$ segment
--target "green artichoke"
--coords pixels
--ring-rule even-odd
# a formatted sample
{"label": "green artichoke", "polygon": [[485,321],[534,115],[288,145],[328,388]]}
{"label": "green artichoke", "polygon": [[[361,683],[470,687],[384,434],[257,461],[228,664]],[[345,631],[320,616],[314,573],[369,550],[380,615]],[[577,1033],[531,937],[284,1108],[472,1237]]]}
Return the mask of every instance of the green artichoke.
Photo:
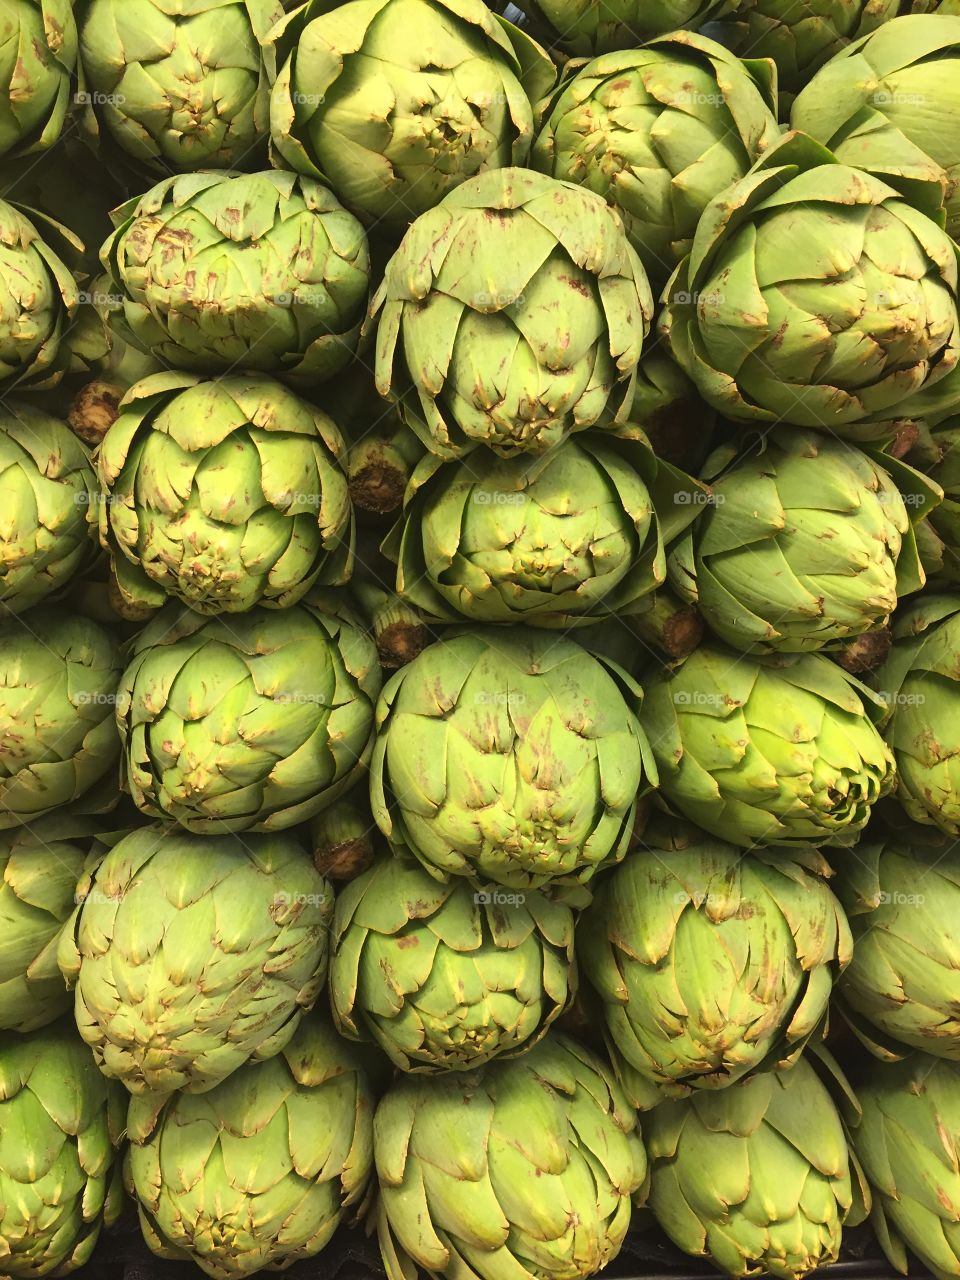
{"label": "green artichoke", "polygon": [[642,785],[657,783],[651,752],[637,720],[640,689],[625,672],[593,656],[568,638],[516,628],[503,631],[491,628],[456,634],[430,646],[386,683],[377,708],[377,738],[371,766],[371,795],[374,819],[395,846],[406,846],[439,878],[451,873],[516,888],[535,888],[559,876],[574,884],[587,882],[602,863],[622,857],[630,837],[636,799]]}
{"label": "green artichoke", "polygon": [[899,0],[741,0],[730,18],[722,23],[716,35],[735,50],[756,58],[769,58],[775,63],[784,119],[795,95],[809,83],[817,69],[834,56],[842,58],[849,43],[887,23],[898,13]]}
{"label": "green artichoke", "polygon": [[624,419],[633,395],[636,368],[652,314],[652,297],[643,267],[627,240],[619,217],[595,193],[529,171],[509,168],[488,172],[462,185],[412,224],[391,261],[370,310],[379,314],[375,381],[381,394],[398,401],[407,422],[430,450],[443,457],[457,456],[482,443],[503,454],[547,451],[574,430]]}
{"label": "green artichoke", "polygon": [[953,417],[931,431],[924,422],[919,423],[919,438],[907,456],[907,461],[923,472],[936,484],[942,488],[944,496],[942,502],[932,509],[926,522],[926,535],[937,543],[938,563],[928,568],[941,580],[952,585],[960,582],[960,417]]}
{"label": "green artichoke", "polygon": [[134,386],[121,403],[120,414],[98,450],[98,471],[107,498],[100,510],[101,542],[110,550],[122,595],[129,602],[158,608],[169,593],[200,613],[243,612],[259,604],[282,609],[301,599],[315,584],[334,585],[349,577],[353,556],[353,514],[342,461],[345,445],[333,420],[271,378],[233,375],[210,381],[182,374],[158,374]]}
{"label": "green artichoke", "polygon": [[29,219],[15,205],[0,201],[0,390],[41,390],[57,385],[69,365],[69,351],[64,338],[80,303],[76,282],[62,255],[73,257],[83,248],[70,232],[33,210]]}
{"label": "green artichoke", "polygon": [[202,1094],[179,1093],[168,1099],[132,1098],[128,1118],[130,1146],[125,1169],[128,1186],[138,1199],[141,1228],[152,1251],[163,1258],[189,1259],[215,1280],[230,1280],[266,1269],[279,1269],[320,1252],[348,1210],[363,1198],[372,1170],[372,1123],[374,1096],[362,1052],[339,1038],[325,1020],[316,1016],[304,1019],[289,1045],[267,1062],[243,1066],[214,1089]]}
{"label": "green artichoke", "polygon": [[654,346],[643,355],[637,370],[636,384],[632,402],[627,413],[628,421],[641,430],[652,446],[658,458],[696,474],[710,452],[716,419],[713,409],[701,399],[693,383],[662,346]]}
{"label": "green artichoke", "polygon": [[123,1207],[123,1191],[117,1154],[124,1127],[124,1091],[101,1075],[88,1051],[66,1021],[28,1036],[4,1035],[0,1043],[0,1256],[4,1276],[29,1278],[66,1275],[89,1262],[103,1223],[112,1224]]}
{"label": "green artichoke", "polygon": [[907,1248],[911,1249],[938,1280],[960,1275],[960,1065],[914,1053],[905,1063],[872,1063],[868,1078],[857,1091],[863,1114],[850,1139],[873,1191],[873,1227],[891,1264],[905,1275],[908,1269]]}
{"label": "green artichoke", "polygon": [[804,1057],[792,1069],[755,1075],[721,1091],[698,1091],[686,1100],[663,1103],[647,1116],[644,1131],[651,1168],[649,1204],[661,1226],[684,1252],[707,1258],[730,1276],[771,1275],[786,1280],[795,1280],[838,1258],[843,1222],[861,1220],[868,1193],[850,1156],[841,1117],[828,1090]]}
{"label": "green artichoke", "polygon": [[920,823],[935,825],[951,836],[960,835],[960,720],[957,710],[960,687],[957,654],[960,649],[960,595],[928,595],[898,614],[893,626],[894,644],[891,655],[875,675],[875,684],[890,712],[885,734],[897,761],[897,797],[910,818]]}
{"label": "green artichoke", "polygon": [[901,597],[925,584],[913,527],[939,499],[939,488],[910,467],[881,453],[874,457],[854,447],[811,431],[776,426],[759,443],[721,448],[708,461],[701,475],[711,484],[711,498],[700,520],[670,553],[671,584],[685,599],[695,601],[709,626],[724,641],[737,649],[800,652],[833,647],[886,623]]}
{"label": "green artichoke", "polygon": [[27,824],[80,798],[115,765],[121,749],[113,717],[122,665],[116,641],[105,629],[89,619],[50,607],[0,621],[0,768],[0,829]]}
{"label": "green artichoke", "polygon": [[414,861],[390,856],[344,888],[337,902],[330,967],[331,1002],[338,1030],[354,1039],[372,1037],[403,1071],[463,1070],[482,1065],[497,1055],[526,1050],[540,1038],[574,995],[573,916],[570,908],[538,892],[510,893],[492,886],[478,892],[462,878],[440,884]]}
{"label": "green artichoke", "polygon": [[375,645],[353,621],[300,604],[282,612],[258,609],[242,614],[211,618],[171,605],[162,610],[136,639],[118,694],[117,719],[125,747],[127,785],[139,809],[151,816],[165,818],[199,834],[278,830],[301,823],[331,803],[363,774],[372,747],[374,706],[381,685]]}
{"label": "green artichoke", "polygon": [[533,137],[532,103],[552,88],[556,74],[548,54],[532,39],[477,0],[357,0],[335,6],[324,0],[311,0],[292,13],[271,36],[278,48],[280,69],[271,102],[272,145],[290,168],[327,183],[363,221],[400,228],[438,203],[453,187],[483,171],[525,164]]}
{"label": "green artichoke", "polygon": [[[716,196],[703,214],[691,252],[670,281],[662,326],[674,354],[709,403],[735,422],[789,423],[862,439],[884,434],[886,422],[909,416],[957,365],[960,343],[957,309],[957,251],[937,221],[941,195],[938,184],[911,184],[909,199],[877,178],[835,161],[833,155],[803,135],[793,134],[767,152],[745,179]],[[960,404],[959,378],[948,381],[950,403]]]}
{"label": "green artichoke", "polygon": [[745,175],[758,156],[781,136],[775,113],[775,89],[769,62],[740,61],[713,41],[686,31],[679,31],[639,47],[605,54],[577,70],[550,102],[531,155],[534,167],[557,178],[581,184],[607,199],[622,216],[627,235],[652,279],[663,282],[690,249],[699,218],[714,195]]}
{"label": "green artichoke", "polygon": [[6,156],[26,154],[49,148],[59,139],[70,103],[72,76],[77,62],[77,29],[70,0],[6,0],[0,11],[0,79],[8,87],[0,97],[0,155]]}
{"label": "green artichoke", "polygon": [[0,836],[0,935],[4,940],[0,956],[0,1030],[28,1032],[48,1024],[69,1010],[72,1000],[57,964],[57,944],[63,928],[76,907],[78,887],[89,851],[99,848],[100,821],[56,815]]}
{"label": "green artichoke", "polygon": [[279,0],[80,0],[80,55],[86,81],[81,99],[88,107],[86,122],[95,137],[103,132],[117,142],[124,153],[156,171],[241,168],[261,158],[269,130],[269,93],[275,65],[272,48],[266,44],[267,33],[284,14]]}
{"label": "green artichoke", "polygon": [[644,1095],[632,1100],[650,1106],[666,1097],[681,1098],[694,1091],[726,1087],[752,1071],[795,1061],[824,1018],[834,981],[851,957],[850,927],[837,900],[820,874],[830,869],[819,854],[746,853],[692,829],[673,841],[646,834],[644,845],[601,881],[577,931],[577,949],[584,975],[600,997],[613,1064],[625,1061],[624,1085],[636,1074]]}
{"label": "green artichoke", "polygon": [[647,1165],[634,1112],[599,1060],[568,1038],[551,1036],[522,1057],[496,1062],[476,1074],[435,1078],[402,1077],[381,1101],[374,1118],[374,1147],[380,1186],[378,1229],[388,1280],[406,1280],[420,1266],[432,1276],[477,1277],[481,1280],[578,1280],[594,1275],[617,1255],[631,1218],[631,1196],[643,1188]]}
{"label": "green artichoke", "polygon": [[674,669],[657,672],[647,684],[641,721],[652,743],[664,798],[685,817],[724,840],[742,846],[848,845],[855,842],[870,816],[872,805],[894,786],[894,757],[873,722],[882,718],[883,704],[865,686],[820,654],[753,658],[704,644]]}
{"label": "green artichoke", "polygon": [[30,405],[7,400],[0,410],[0,606],[7,612],[20,613],[50,596],[88,567],[96,552],[94,533],[99,495],[96,476],[85,448],[65,423]]}
{"label": "green artichoke", "polygon": [[385,547],[398,563],[397,592],[431,616],[448,622],[466,618],[492,623],[522,621],[535,626],[563,628],[582,626],[626,608],[664,582],[667,562],[664,548],[698,515],[704,491],[689,477],[655,457],[646,441],[599,432],[576,435],[542,457],[522,455],[504,459],[483,448],[452,464],[428,453],[415,469],[406,494],[403,517]]}
{"label": "green artichoke", "polygon": [[960,981],[956,961],[956,922],[960,899],[960,852],[952,839],[925,829],[910,829],[880,841],[860,844],[854,858],[839,861],[838,892],[849,918],[855,943],[853,960],[838,984],[845,1015],[863,1041],[881,1056],[904,1056],[904,1046],[960,1061]]}
{"label": "green artichoke", "polygon": [[333,893],[298,842],[289,836],[199,837],[155,825],[132,831],[86,874],[79,886],[76,918],[60,939],[59,962],[65,978],[74,986],[76,1023],[102,1071],[136,1093],[206,1092],[249,1059],[267,1059],[283,1049],[323,990],[327,968],[328,931],[333,912]]}
{"label": "green artichoke", "polygon": [[335,375],[349,363],[357,348],[370,282],[369,250],[363,226],[321,184],[291,174],[272,171],[249,175],[215,172],[183,175],[166,180],[114,212],[117,229],[101,250],[102,262],[123,299],[123,326],[134,342],[163,363],[197,372],[260,371],[308,388]]}
{"label": "green artichoke", "polygon": [[719,16],[734,6],[737,0],[535,0],[535,8],[557,32],[559,41],[574,53],[585,56],[631,48],[648,42],[651,38],[683,30],[690,32],[698,30],[706,21]]}
{"label": "green artichoke", "polygon": [[[946,230],[955,241],[960,235],[960,124],[956,123],[960,107],[960,16],[936,15],[912,15],[887,21],[875,31],[866,26],[856,33],[864,36],[837,53],[807,84],[793,104],[791,124],[830,148],[842,163],[871,171],[898,187],[904,179],[945,183]],[[865,10],[874,12],[872,26],[896,14],[895,0],[869,0]]]}

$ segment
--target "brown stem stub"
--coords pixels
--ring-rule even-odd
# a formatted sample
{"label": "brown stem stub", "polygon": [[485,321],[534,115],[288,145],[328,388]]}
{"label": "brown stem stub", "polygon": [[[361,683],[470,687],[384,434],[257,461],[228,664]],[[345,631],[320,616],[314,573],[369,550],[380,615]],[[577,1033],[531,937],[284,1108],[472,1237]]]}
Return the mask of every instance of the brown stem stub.
{"label": "brown stem stub", "polygon": [[854,675],[860,675],[875,670],[887,657],[892,646],[892,632],[887,628],[865,633],[849,642],[836,654],[836,662],[844,669]]}
{"label": "brown stem stub", "polygon": [[119,416],[119,405],[124,393],[122,389],[110,382],[98,379],[86,384],[75,396],[68,410],[68,422],[74,433],[92,448],[98,445]]}
{"label": "brown stem stub", "polygon": [[377,636],[378,650],[381,666],[393,670],[408,664],[422,652],[431,641],[426,626],[407,622],[396,622],[387,625]]}

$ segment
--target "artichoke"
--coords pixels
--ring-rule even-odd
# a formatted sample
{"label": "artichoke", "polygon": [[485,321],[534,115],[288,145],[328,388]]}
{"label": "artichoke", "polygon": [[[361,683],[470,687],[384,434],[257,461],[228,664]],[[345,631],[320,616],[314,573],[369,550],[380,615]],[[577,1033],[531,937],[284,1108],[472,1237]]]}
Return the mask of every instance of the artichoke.
{"label": "artichoke", "polygon": [[124,744],[128,787],[138,807],[150,816],[164,818],[202,835],[285,829],[311,817],[347,790],[363,773],[372,746],[374,706],[381,685],[375,645],[354,622],[302,604],[281,612],[256,608],[245,614],[211,618],[171,605],[162,610],[136,639],[118,697],[117,718]]}
{"label": "artichoke", "polygon": [[159,608],[170,593],[201,614],[245,611],[259,604],[283,609],[301,599],[315,583],[336,584],[348,577],[352,566],[353,518],[346,477],[341,466],[345,446],[333,420],[274,380],[255,376],[227,376],[213,381],[180,374],[158,374],[136,385],[122,401],[119,417],[107,433],[98,453],[98,471],[107,497],[100,511],[101,541],[111,552],[120,590],[128,602]]}
{"label": "artichoke", "polygon": [[179,1093],[168,1099],[132,1098],[128,1119],[130,1146],[126,1167],[127,1184],[138,1199],[141,1226],[150,1250],[164,1258],[189,1259],[215,1280],[232,1280],[267,1268],[279,1269],[320,1252],[349,1208],[363,1198],[372,1170],[372,1122],[374,1099],[366,1064],[359,1050],[340,1039],[325,1021],[316,1016],[304,1019],[290,1043],[268,1062],[243,1066],[214,1089],[202,1094]]}
{"label": "artichoke", "polygon": [[855,842],[870,816],[872,805],[893,787],[895,773],[893,755],[873,722],[882,718],[883,703],[863,685],[820,654],[752,658],[704,644],[674,669],[657,672],[647,685],[641,721],[652,743],[664,798],[685,817],[724,840],[742,846],[848,845]]}
{"label": "artichoke", "polygon": [[516,888],[535,888],[559,876],[573,884],[587,882],[603,862],[623,857],[631,832],[636,799],[643,782],[657,783],[650,750],[637,720],[640,689],[621,669],[589,654],[570,639],[516,628],[508,630],[484,629],[454,635],[430,646],[386,683],[377,710],[378,735],[371,765],[371,795],[374,819],[395,846],[406,846],[439,878],[451,873]]}
{"label": "artichoke", "polygon": [[126,835],[79,883],[77,917],[60,938],[59,960],[64,976],[75,988],[76,1025],[104,1074],[122,1081],[133,1093],[206,1092],[247,1061],[267,1059],[283,1049],[323,990],[327,967],[328,930],[333,911],[333,893],[300,845],[289,836],[199,837],[153,825]]}
{"label": "artichoke", "polygon": [[32,611],[24,620],[11,616],[0,622],[0,735],[0,829],[27,824],[82,797],[116,762],[121,748],[113,717],[122,665],[117,644],[110,634],[95,622],[68,611],[56,611],[51,607]]}
{"label": "artichoke", "polygon": [[747,449],[720,448],[707,463],[701,475],[710,482],[711,496],[701,518],[670,555],[671,583],[684,598],[696,602],[708,625],[724,641],[737,649],[798,652],[830,648],[885,624],[902,596],[924,585],[913,526],[939,498],[940,489],[905,464],[883,454],[872,457],[857,448],[810,431],[775,426],[758,445],[752,441]]}
{"label": "artichoke", "polygon": [[950,835],[960,835],[960,722],[956,711],[960,677],[957,660],[960,649],[960,595],[926,595],[898,614],[893,627],[894,645],[890,656],[875,675],[876,686],[890,713],[884,732],[897,760],[897,797],[910,818],[921,823],[934,825]]}
{"label": "artichoke", "polygon": [[123,1194],[117,1153],[124,1127],[124,1091],[101,1075],[89,1053],[68,1023],[61,1023],[27,1036],[4,1035],[0,1041],[0,1190],[0,1255],[4,1276],[32,1278],[48,1275],[63,1276],[81,1267],[90,1259],[103,1223],[111,1224],[122,1210]]}
{"label": "artichoke", "polygon": [[94,533],[99,495],[96,476],[85,448],[62,421],[28,404],[7,400],[0,410],[0,605],[7,612],[20,613],[50,596],[88,567],[95,554]]}
{"label": "artichoke", "polygon": [[600,997],[614,1066],[624,1063],[623,1080],[637,1105],[652,1105],[666,1097],[681,1098],[696,1090],[724,1088],[751,1071],[794,1061],[823,1021],[835,978],[851,958],[851,932],[839,903],[819,873],[830,870],[819,854],[746,853],[693,829],[670,841],[646,832],[644,845],[601,881],[577,931],[577,949],[584,975]]}
{"label": "artichoke", "polygon": [[906,1046],[960,1062],[960,978],[957,971],[955,942],[957,910],[960,906],[960,852],[950,838],[925,830],[910,829],[885,839],[859,845],[855,858],[839,862],[838,893],[849,917],[855,944],[853,961],[839,983],[844,1013],[859,1037],[880,1056],[903,1056]]}
{"label": "artichoke", "polygon": [[776,66],[780,98],[786,119],[791,101],[829,58],[842,58],[849,43],[880,27],[897,15],[899,0],[742,0],[731,17],[718,28],[716,35],[736,51],[757,59],[770,58]]}
{"label": "artichoke", "polygon": [[541,458],[522,455],[504,459],[482,448],[451,464],[427,454],[414,471],[405,498],[403,517],[386,547],[398,562],[397,591],[430,616],[450,622],[464,617],[483,622],[525,622],[535,626],[563,628],[582,626],[629,606],[664,582],[666,575],[665,547],[697,516],[703,491],[687,476],[655,457],[644,439],[626,439],[600,432],[574,436]]}
{"label": "artichoke", "polygon": [[510,893],[492,886],[477,892],[463,878],[440,884],[414,861],[390,856],[344,888],[338,900],[333,933],[330,972],[331,1003],[339,1030],[355,1039],[371,1036],[403,1071],[463,1070],[483,1065],[495,1056],[525,1050],[540,1039],[574,994],[573,917],[570,908],[537,892]]}
{"label": "artichoke", "polygon": [[632,402],[627,414],[628,421],[643,431],[659,459],[694,473],[698,472],[710,451],[716,419],[714,411],[699,396],[692,382],[661,346],[654,346],[644,354],[638,367],[636,384]]}
{"label": "artichoke", "polygon": [[402,1077],[380,1103],[374,1119],[374,1147],[380,1186],[378,1229],[388,1280],[405,1280],[417,1265],[433,1276],[477,1277],[481,1280],[579,1280],[593,1275],[617,1255],[631,1218],[631,1196],[643,1187],[647,1166],[634,1112],[597,1058],[565,1037],[549,1037],[521,1058],[495,1062],[476,1074],[428,1079]]}
{"label": "artichoke", "polygon": [[0,393],[11,389],[40,390],[54,386],[61,380],[70,360],[65,335],[81,299],[75,280],[62,255],[73,257],[83,248],[70,232],[35,211],[29,220],[16,206],[0,200],[0,387]]}
{"label": "artichoke", "polygon": [[714,195],[745,175],[755,160],[781,136],[774,111],[774,87],[768,62],[742,62],[713,41],[683,30],[644,45],[600,56],[578,70],[561,88],[549,105],[532,153],[532,165],[551,176],[583,185],[607,199],[621,214],[627,234],[651,278],[663,282],[690,249],[699,217]]}
{"label": "artichoke", "polygon": [[662,1103],[645,1120],[645,1137],[651,1168],[649,1204],[661,1226],[684,1252],[707,1258],[730,1276],[772,1275],[785,1280],[795,1280],[838,1258],[843,1222],[862,1219],[867,1193],[858,1168],[850,1158],[842,1120],[830,1093],[804,1057],[787,1071],[760,1073],[719,1092],[698,1091],[686,1100]]}
{"label": "artichoke", "polygon": [[355,0],[334,7],[325,0],[311,0],[292,13],[271,36],[278,48],[280,69],[271,102],[272,145],[290,168],[329,184],[344,203],[366,222],[400,228],[438,203],[452,188],[481,172],[526,162],[533,136],[532,103],[552,88],[556,74],[547,53],[528,36],[478,0]]}
{"label": "artichoke", "polygon": [[956,123],[960,105],[960,16],[915,15],[895,18],[868,34],[864,34],[897,11],[894,0],[868,0],[865,12],[873,12],[873,21],[856,33],[864,36],[836,54],[807,84],[793,104],[791,124],[830,148],[842,163],[868,170],[898,186],[903,180],[944,181],[947,232],[955,241],[960,235],[960,126]]}
{"label": "artichoke", "polygon": [[274,67],[272,49],[265,46],[268,31],[284,14],[279,0],[80,0],[80,54],[85,76],[83,100],[89,108],[86,123],[96,137],[103,130],[130,157],[155,170],[221,169],[242,166],[261,156],[269,130],[269,96]]}
{"label": "artichoke", "polygon": [[70,0],[8,0],[0,11],[0,81],[8,86],[0,98],[0,156],[25,154],[49,148],[59,139],[70,103],[72,77],[77,59],[77,29]]}
{"label": "artichoke", "polygon": [[[909,199],[877,178],[841,163],[805,135],[793,134],[766,152],[748,176],[714,198],[699,224],[691,253],[672,278],[661,324],[674,354],[708,402],[733,421],[751,423],[784,422],[862,439],[883,435],[885,423],[912,415],[955,367],[960,353],[956,249],[937,222],[941,193],[938,184],[911,183]],[[950,398],[938,411],[960,403],[960,377],[945,384]]]}
{"label": "artichoke", "polygon": [[69,1010],[72,999],[57,965],[57,947],[61,932],[76,906],[78,887],[89,851],[99,847],[100,824],[97,820],[57,815],[0,836],[0,935],[4,939],[0,957],[0,1030],[26,1032],[45,1026]]}
{"label": "artichoke", "polygon": [[710,19],[718,17],[734,6],[737,0],[535,0],[535,8],[557,32],[559,41],[574,53],[584,56],[626,49],[647,43],[651,38],[682,30],[694,32]]}
{"label": "artichoke", "polygon": [[269,373],[297,385],[311,386],[343,370],[356,351],[370,283],[369,249],[362,225],[321,184],[291,174],[274,171],[247,175],[212,171],[170,178],[113,212],[116,229],[101,251],[102,261],[123,301],[122,318],[110,317],[140,346],[164,364],[197,372],[232,372],[245,369]]}
{"label": "artichoke", "polygon": [[379,314],[375,380],[380,393],[399,402],[406,421],[431,451],[443,457],[457,456],[482,443],[503,454],[547,451],[572,431],[625,418],[633,393],[636,368],[652,312],[652,297],[643,267],[627,240],[619,217],[594,193],[529,171],[509,168],[488,172],[462,185],[413,223],[391,260],[370,311]]}
{"label": "artichoke", "polygon": [[938,1280],[960,1275],[960,1065],[914,1053],[905,1063],[871,1063],[869,1077],[857,1091],[863,1117],[850,1139],[873,1191],[873,1226],[889,1261],[899,1272],[908,1273],[907,1248],[911,1249]]}

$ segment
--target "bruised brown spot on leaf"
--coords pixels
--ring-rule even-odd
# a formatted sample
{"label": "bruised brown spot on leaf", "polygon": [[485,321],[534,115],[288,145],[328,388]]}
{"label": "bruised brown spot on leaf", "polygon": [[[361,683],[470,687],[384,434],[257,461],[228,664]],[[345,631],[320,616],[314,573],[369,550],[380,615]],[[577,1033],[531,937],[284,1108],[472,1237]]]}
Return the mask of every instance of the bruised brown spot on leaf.
{"label": "bruised brown spot on leaf", "polygon": [[567,285],[574,291],[579,293],[588,299],[592,297],[592,293],[586,282],[576,277],[564,275],[560,277],[561,282]]}
{"label": "bruised brown spot on leaf", "polygon": [[410,935],[397,938],[397,945],[399,949],[410,949],[419,947],[420,943],[419,937],[415,935]]}

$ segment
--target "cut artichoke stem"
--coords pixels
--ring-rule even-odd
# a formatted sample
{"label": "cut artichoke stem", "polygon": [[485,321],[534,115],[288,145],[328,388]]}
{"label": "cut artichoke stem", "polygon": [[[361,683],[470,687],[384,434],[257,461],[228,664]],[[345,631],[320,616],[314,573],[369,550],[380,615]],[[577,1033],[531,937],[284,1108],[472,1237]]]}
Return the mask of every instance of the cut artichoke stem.
{"label": "cut artichoke stem", "polygon": [[654,646],[670,659],[681,659],[692,653],[701,643],[704,633],[704,622],[696,605],[685,604],[668,590],[660,590],[644,598],[641,602],[643,610],[629,615],[628,623],[640,639]]}
{"label": "cut artichoke stem", "polygon": [[351,498],[358,509],[381,515],[397,511],[402,504],[403,496],[413,470],[402,453],[390,439],[370,438],[361,441],[350,450],[347,461],[347,471]]}
{"label": "cut artichoke stem", "polygon": [[378,651],[381,666],[390,670],[396,670],[410,662],[426,648],[432,638],[420,612],[396,595],[373,583],[359,581],[353,584],[353,593],[370,623]]}
{"label": "cut artichoke stem", "polygon": [[374,856],[373,834],[375,825],[369,812],[355,797],[347,797],[338,801],[311,821],[310,832],[314,864],[321,874],[334,881],[349,881],[359,876],[372,864]]}
{"label": "cut artichoke stem", "polygon": [[119,405],[126,391],[118,385],[103,379],[95,379],[79,389],[68,408],[67,417],[70,427],[78,437],[90,446],[98,445],[119,416]]}
{"label": "cut artichoke stem", "polygon": [[874,670],[884,662],[891,649],[893,637],[889,627],[885,627],[856,637],[842,646],[835,656],[835,660],[846,670],[855,675],[862,675]]}

